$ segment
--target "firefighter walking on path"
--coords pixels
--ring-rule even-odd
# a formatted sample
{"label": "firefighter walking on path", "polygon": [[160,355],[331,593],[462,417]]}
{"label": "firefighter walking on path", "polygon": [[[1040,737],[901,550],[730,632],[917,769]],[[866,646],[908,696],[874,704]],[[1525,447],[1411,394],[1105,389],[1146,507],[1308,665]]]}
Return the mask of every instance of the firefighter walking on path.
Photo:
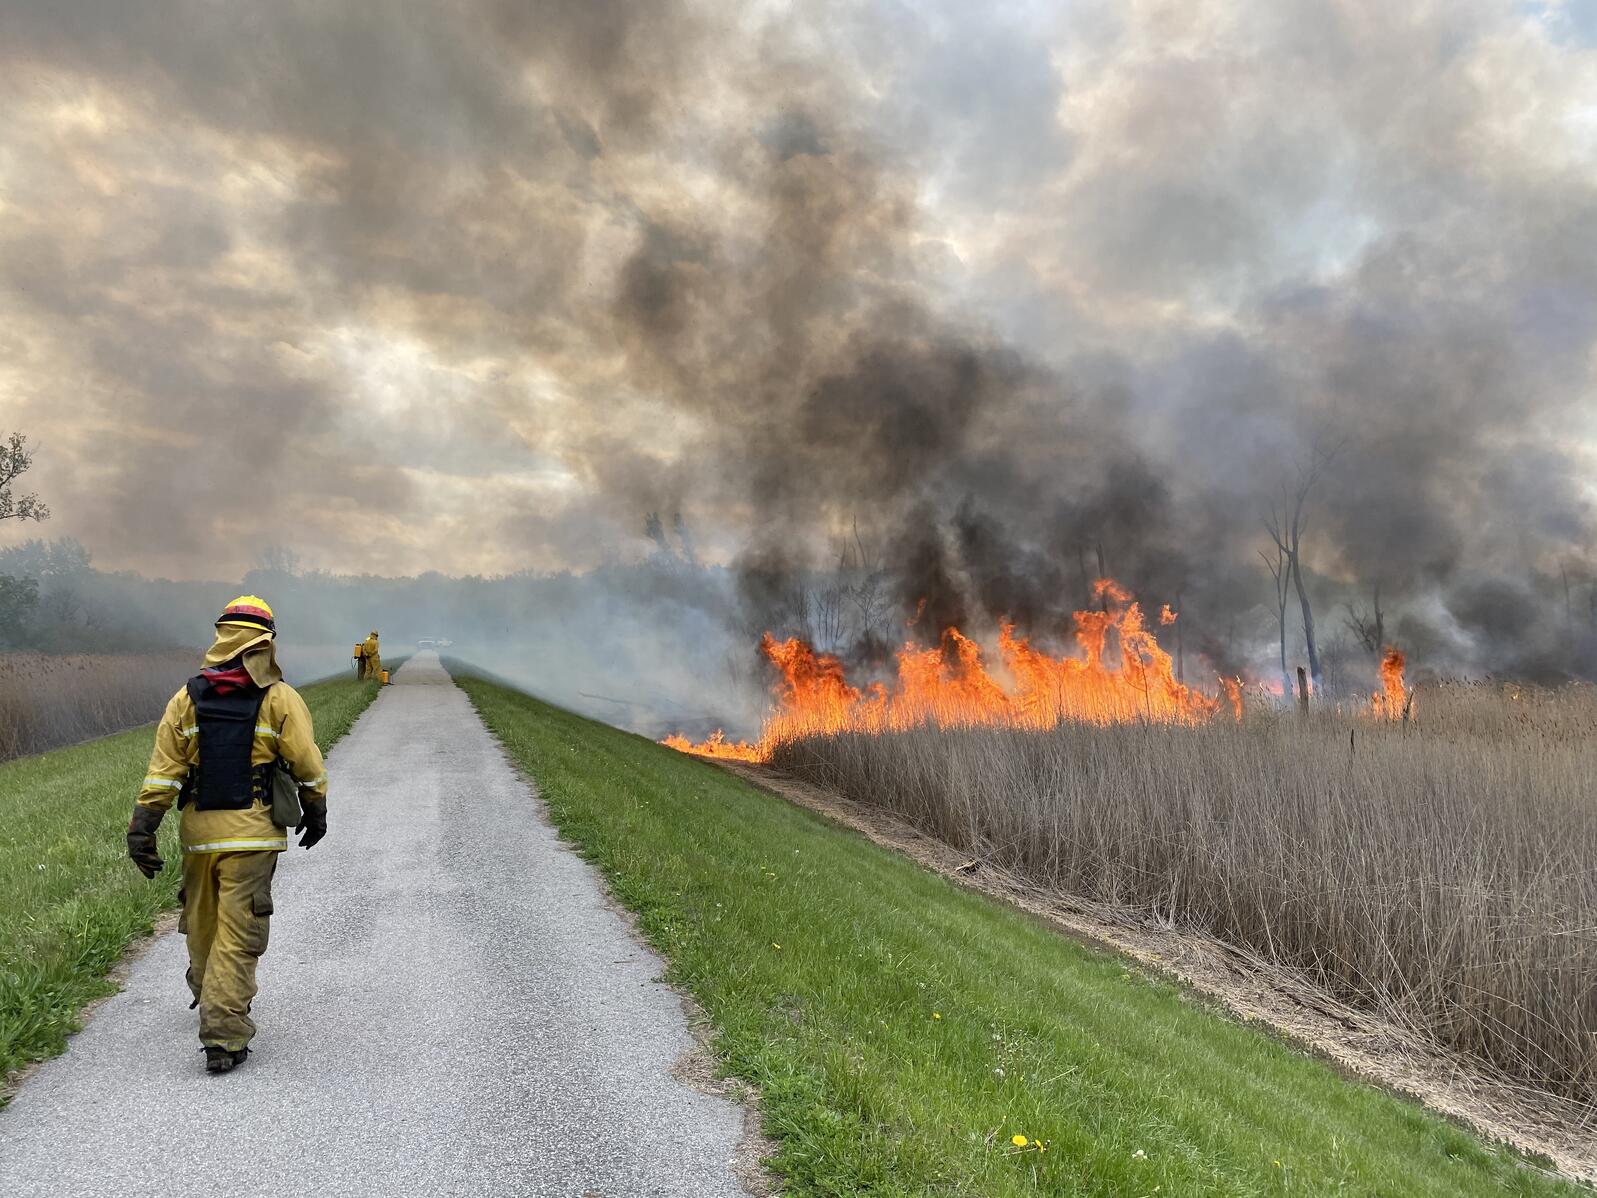
{"label": "firefighter walking on path", "polygon": [[381,660],[378,630],[373,630],[362,646],[365,678],[381,682]]}
{"label": "firefighter walking on path", "polygon": [[327,781],[309,710],[301,696],[283,680],[275,656],[275,624],[270,606],[258,596],[242,596],[229,604],[216,622],[216,637],[200,672],[172,697],[158,726],[150,762],[127,835],[129,857],[151,879],[165,865],[157,851],[157,830],[174,800],[181,811],[180,836],[183,854],[180,929],[186,934],[190,965],[186,977],[200,1013],[200,1036],[209,1072],[224,1073],[246,1060],[256,1028],[248,1013],[256,990],[256,965],[267,946],[277,854],[287,849],[290,822],[308,849],[325,836]]}

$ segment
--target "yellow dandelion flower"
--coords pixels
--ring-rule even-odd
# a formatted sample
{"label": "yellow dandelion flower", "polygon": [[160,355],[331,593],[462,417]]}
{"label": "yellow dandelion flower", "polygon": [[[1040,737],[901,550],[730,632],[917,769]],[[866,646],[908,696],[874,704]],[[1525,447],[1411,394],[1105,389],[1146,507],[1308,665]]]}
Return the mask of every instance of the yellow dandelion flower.
{"label": "yellow dandelion flower", "polygon": [[1029,1142],[1027,1137],[1022,1134],[1017,1134],[1012,1137],[1011,1143],[1017,1147],[1026,1147]]}
{"label": "yellow dandelion flower", "polygon": [[932,1020],[941,1020],[941,1015],[937,1012],[932,1012]]}
{"label": "yellow dandelion flower", "polygon": [[778,943],[772,942],[772,948],[779,951],[782,946]]}

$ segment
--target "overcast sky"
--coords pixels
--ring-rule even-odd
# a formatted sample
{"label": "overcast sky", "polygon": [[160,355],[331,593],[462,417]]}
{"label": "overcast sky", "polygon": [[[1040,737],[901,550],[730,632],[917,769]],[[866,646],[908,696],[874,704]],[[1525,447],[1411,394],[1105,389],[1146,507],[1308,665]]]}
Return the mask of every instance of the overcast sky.
{"label": "overcast sky", "polygon": [[40,452],[31,481],[55,510],[49,526],[0,534],[77,536],[103,566],[178,577],[234,577],[270,542],[325,568],[388,573],[574,568],[641,553],[644,512],[682,510],[706,555],[728,561],[765,539],[824,538],[863,509],[895,518],[921,503],[974,497],[1001,518],[1106,492],[1106,463],[1137,462],[1237,564],[1250,560],[1254,504],[1318,438],[1345,447],[1317,566],[1356,573],[1418,562],[1510,571],[1591,553],[1597,362],[1597,0],[1491,3],[1480,0],[1082,0],[1074,3],[850,2],[214,0],[0,0],[0,428],[26,431]]}

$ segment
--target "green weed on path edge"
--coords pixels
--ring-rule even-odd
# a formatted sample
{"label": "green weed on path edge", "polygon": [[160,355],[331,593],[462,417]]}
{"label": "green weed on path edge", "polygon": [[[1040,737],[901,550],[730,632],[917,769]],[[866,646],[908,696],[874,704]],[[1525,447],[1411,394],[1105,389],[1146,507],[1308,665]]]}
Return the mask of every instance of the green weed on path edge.
{"label": "green weed on path edge", "polygon": [[[159,914],[175,906],[181,871],[177,819],[168,817],[161,828],[161,851],[168,867],[154,880],[146,880],[127,859],[125,836],[132,803],[143,779],[153,736],[147,726],[86,743],[0,764],[0,1077],[9,1083],[23,1066],[59,1054],[80,1025],[84,1006],[117,990],[107,975],[131,942],[150,933]],[[345,734],[378,693],[376,685],[336,677],[302,687],[324,751]],[[9,1092],[0,1087],[0,1104]]]}
{"label": "green weed on path edge", "polygon": [[710,1018],[722,1068],[757,1087],[764,1131],[778,1145],[769,1163],[790,1195],[1147,1196],[1377,1195],[1400,1198],[1591,1193],[1526,1166],[1522,1159],[1398,1097],[1348,1080],[1262,1031],[1233,1021],[1114,956],[1078,944],[1025,915],[958,887],[712,766],[456,669],[458,682],[514,761],[535,781],[560,834],[601,870],[617,899],[636,914],[640,930],[669,962],[667,980],[690,993]]}

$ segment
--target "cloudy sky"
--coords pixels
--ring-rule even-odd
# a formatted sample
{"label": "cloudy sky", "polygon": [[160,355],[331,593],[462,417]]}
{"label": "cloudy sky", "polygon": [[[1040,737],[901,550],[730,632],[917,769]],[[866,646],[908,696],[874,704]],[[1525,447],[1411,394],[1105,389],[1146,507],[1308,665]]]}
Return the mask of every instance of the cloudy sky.
{"label": "cloudy sky", "polygon": [[81,538],[101,566],[179,577],[235,577],[267,542],[287,545],[321,568],[392,573],[578,568],[643,552],[643,513],[682,511],[706,556],[731,561],[814,547],[860,518],[885,537],[919,519],[1001,529],[1004,555],[1046,555],[1059,525],[1115,526],[1112,557],[1180,549],[1245,569],[1258,537],[1257,512],[1317,447],[1335,447],[1314,565],[1331,577],[1509,575],[1591,560],[1597,360],[1597,0],[1491,3],[1480,0],[1092,0],[1045,2],[482,0],[377,4],[368,0],[0,0],[0,428],[26,431],[40,450],[32,481],[56,512],[47,532]]}

